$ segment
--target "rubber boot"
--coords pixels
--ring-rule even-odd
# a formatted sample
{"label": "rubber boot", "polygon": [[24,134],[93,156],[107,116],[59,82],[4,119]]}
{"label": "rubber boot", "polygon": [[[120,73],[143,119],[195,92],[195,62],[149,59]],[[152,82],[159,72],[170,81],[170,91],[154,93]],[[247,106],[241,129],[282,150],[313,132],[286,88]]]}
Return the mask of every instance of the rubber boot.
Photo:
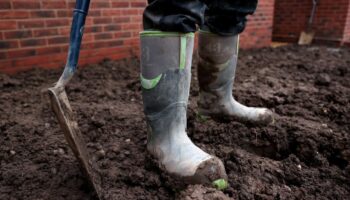
{"label": "rubber boot", "polygon": [[191,78],[191,66],[194,38],[192,33],[186,34],[156,31],[145,31],[140,33],[141,43],[141,80],[144,111],[147,120],[148,130],[147,150],[158,160],[162,170],[186,183],[195,184],[213,185],[219,188],[225,188],[227,185],[227,176],[222,162],[216,157],[208,154],[192,143],[186,132],[187,114],[186,114]]}
{"label": "rubber boot", "polygon": [[237,63],[239,36],[221,36],[205,31],[200,31],[199,36],[199,47],[198,52],[199,56],[198,69],[198,77],[200,88],[200,96],[198,104],[200,114],[206,116],[211,116],[244,122],[254,124],[266,125],[273,122],[273,112],[266,108],[248,107],[237,102],[232,95],[232,91]]}

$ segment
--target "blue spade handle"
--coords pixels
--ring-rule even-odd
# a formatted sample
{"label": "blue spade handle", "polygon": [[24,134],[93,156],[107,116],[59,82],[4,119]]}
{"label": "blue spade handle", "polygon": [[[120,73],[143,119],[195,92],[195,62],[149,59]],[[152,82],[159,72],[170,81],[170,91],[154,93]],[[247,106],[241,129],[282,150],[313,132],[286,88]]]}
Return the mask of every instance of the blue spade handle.
{"label": "blue spade handle", "polygon": [[70,38],[70,42],[68,54],[65,68],[63,73],[58,82],[56,86],[63,86],[71,79],[77,68],[82,38],[84,30],[85,20],[88,13],[90,2],[90,0],[77,0],[75,8],[73,12],[73,19],[71,27]]}

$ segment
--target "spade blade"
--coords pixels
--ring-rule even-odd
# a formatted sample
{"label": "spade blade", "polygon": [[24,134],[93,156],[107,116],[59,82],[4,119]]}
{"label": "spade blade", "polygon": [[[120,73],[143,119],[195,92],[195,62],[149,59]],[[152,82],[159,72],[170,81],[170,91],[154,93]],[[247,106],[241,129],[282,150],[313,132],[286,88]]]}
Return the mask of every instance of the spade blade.
{"label": "spade blade", "polygon": [[61,128],[67,141],[69,146],[78,160],[83,170],[91,185],[95,191],[99,199],[102,199],[101,179],[95,169],[94,165],[88,152],[86,144],[84,141],[76,120],[73,113],[64,87],[54,87],[48,89],[50,100],[51,106],[57,118]]}

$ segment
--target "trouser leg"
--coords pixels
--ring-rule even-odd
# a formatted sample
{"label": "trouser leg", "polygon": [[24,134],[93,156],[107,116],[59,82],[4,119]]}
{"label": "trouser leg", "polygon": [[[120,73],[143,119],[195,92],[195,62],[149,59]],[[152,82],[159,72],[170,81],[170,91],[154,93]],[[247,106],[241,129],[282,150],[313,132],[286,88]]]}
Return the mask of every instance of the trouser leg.
{"label": "trouser leg", "polygon": [[247,15],[251,15],[255,12],[257,5],[257,0],[202,0],[206,5],[204,26],[201,28],[203,29],[219,35],[226,36],[231,36],[236,35],[242,32],[246,25],[247,19]]}
{"label": "trouser leg", "polygon": [[143,17],[144,30],[155,29],[165,31],[172,31],[185,33],[194,32],[196,31],[198,27],[205,30],[209,30],[214,33],[221,35],[235,35],[241,33],[244,29],[246,25],[246,19],[247,15],[253,14],[257,6],[257,0],[181,0],[148,0],[149,5],[145,9]]}
{"label": "trouser leg", "polygon": [[202,26],[204,22],[204,13],[206,6],[202,1],[198,0],[148,0],[149,4],[146,8],[143,15],[143,26],[145,30],[154,29],[171,32],[178,32],[185,33],[194,32],[197,30],[197,26]]}

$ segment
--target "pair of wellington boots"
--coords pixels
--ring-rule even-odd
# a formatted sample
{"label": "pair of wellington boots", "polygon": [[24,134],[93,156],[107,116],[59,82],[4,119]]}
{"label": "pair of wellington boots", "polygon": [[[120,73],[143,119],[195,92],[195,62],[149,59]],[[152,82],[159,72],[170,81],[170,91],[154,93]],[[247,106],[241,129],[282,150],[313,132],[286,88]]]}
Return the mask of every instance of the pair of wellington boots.
{"label": "pair of wellington boots", "polygon": [[[216,157],[205,152],[192,143],[186,132],[187,117],[186,113],[190,89],[192,56],[194,44],[194,33],[185,34],[172,32],[150,31],[140,32],[141,44],[141,79],[143,102],[148,128],[148,136],[147,149],[157,160],[162,170],[186,183],[208,185],[223,189],[227,186],[227,176],[222,161]],[[198,50],[199,55],[198,76],[200,88],[199,111],[201,115],[216,117],[221,116],[235,119],[239,121],[260,124],[267,124],[273,121],[272,112],[265,108],[259,108],[247,107],[235,101],[232,95],[232,90],[237,60],[239,36],[221,36],[208,32],[200,31]]]}

